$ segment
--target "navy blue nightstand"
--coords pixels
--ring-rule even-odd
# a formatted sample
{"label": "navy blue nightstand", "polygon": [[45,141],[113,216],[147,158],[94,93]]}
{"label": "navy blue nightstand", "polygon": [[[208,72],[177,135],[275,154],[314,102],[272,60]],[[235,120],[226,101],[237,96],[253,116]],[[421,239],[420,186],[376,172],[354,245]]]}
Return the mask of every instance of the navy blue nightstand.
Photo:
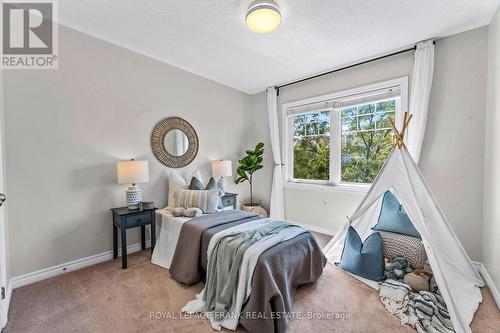
{"label": "navy blue nightstand", "polygon": [[121,231],[122,265],[123,270],[127,268],[127,251],[126,230],[137,227],[141,227],[141,247],[144,251],[146,247],[145,234],[145,225],[151,225],[151,252],[152,254],[155,244],[156,237],[155,232],[155,212],[157,208],[145,209],[137,209],[131,210],[126,207],[112,208],[113,218],[113,257],[115,260],[118,256],[118,227]]}
{"label": "navy blue nightstand", "polygon": [[237,209],[237,194],[233,193],[226,192],[221,198],[222,208],[233,206],[233,209]]}

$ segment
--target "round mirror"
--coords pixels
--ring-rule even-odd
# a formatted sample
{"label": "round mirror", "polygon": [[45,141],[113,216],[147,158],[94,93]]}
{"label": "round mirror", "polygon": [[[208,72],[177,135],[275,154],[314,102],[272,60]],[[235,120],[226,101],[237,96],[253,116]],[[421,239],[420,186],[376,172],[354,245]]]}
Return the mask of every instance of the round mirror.
{"label": "round mirror", "polygon": [[154,155],[164,164],[169,167],[176,168],[180,168],[187,165],[193,161],[197,154],[199,145],[197,134],[193,127],[184,119],[177,117],[168,117],[158,122],[153,129],[151,136],[151,144]]}
{"label": "round mirror", "polygon": [[187,152],[189,144],[188,138],[185,133],[178,129],[173,129],[168,132],[165,136],[164,142],[164,146],[168,153],[174,156],[182,156]]}

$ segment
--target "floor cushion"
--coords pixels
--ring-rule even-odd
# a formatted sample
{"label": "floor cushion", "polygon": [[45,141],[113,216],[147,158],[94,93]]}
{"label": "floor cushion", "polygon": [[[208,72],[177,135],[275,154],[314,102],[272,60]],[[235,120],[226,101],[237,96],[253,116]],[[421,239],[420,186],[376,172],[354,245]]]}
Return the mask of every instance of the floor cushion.
{"label": "floor cushion", "polygon": [[341,261],[338,266],[344,270],[365,278],[375,281],[380,281],[384,279],[384,260],[382,248],[382,240],[380,234],[377,232],[372,233],[363,243],[360,237],[354,228],[349,226],[344,245]]}
{"label": "floor cushion", "polygon": [[396,256],[403,256],[413,268],[422,268],[427,260],[427,257],[424,246],[421,239],[406,235],[391,232],[379,231],[383,242],[383,257],[392,259]]}
{"label": "floor cushion", "polygon": [[409,218],[400,202],[392,192],[387,191],[384,195],[381,209],[377,223],[373,230],[381,231],[385,231],[407,235],[422,239],[420,235]]}

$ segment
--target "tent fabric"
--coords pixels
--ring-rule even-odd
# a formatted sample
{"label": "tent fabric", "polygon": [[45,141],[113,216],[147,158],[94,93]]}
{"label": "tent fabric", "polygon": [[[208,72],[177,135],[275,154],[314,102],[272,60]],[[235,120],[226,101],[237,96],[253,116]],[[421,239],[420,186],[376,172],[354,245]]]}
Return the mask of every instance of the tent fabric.
{"label": "tent fabric", "polygon": [[472,264],[470,259],[429,189],[420,171],[407,150],[395,148],[391,153],[373,183],[368,193],[343,229],[337,233],[324,250],[327,257],[331,262],[339,262],[347,229],[350,224],[364,240],[373,232],[371,228],[376,224],[384,193],[389,190],[399,199],[410,219],[421,236],[437,284],[446,303],[456,332],[471,332],[469,326],[482,298],[479,288],[484,286],[484,282]]}

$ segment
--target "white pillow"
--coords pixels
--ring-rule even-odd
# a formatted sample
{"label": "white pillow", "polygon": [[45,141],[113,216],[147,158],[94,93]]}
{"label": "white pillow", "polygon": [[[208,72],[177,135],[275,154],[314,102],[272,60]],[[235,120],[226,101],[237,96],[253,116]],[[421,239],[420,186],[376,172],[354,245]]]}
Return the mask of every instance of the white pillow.
{"label": "white pillow", "polygon": [[219,197],[218,194],[218,189],[206,190],[191,190],[181,189],[177,188],[175,192],[175,207],[196,207],[202,210],[203,213],[209,214],[216,213],[217,211]]}
{"label": "white pillow", "polygon": [[173,171],[169,174],[168,197],[168,207],[172,208],[176,207],[175,204],[175,193],[176,189],[187,189],[192,177],[196,178],[203,183],[200,171],[199,170],[195,170],[189,179],[189,181],[187,181],[180,175],[175,171]]}
{"label": "white pillow", "polygon": [[203,185],[204,183],[203,179],[199,170],[195,170],[193,173],[186,181],[187,186],[189,186],[190,182],[191,182],[191,178],[197,178]]}

